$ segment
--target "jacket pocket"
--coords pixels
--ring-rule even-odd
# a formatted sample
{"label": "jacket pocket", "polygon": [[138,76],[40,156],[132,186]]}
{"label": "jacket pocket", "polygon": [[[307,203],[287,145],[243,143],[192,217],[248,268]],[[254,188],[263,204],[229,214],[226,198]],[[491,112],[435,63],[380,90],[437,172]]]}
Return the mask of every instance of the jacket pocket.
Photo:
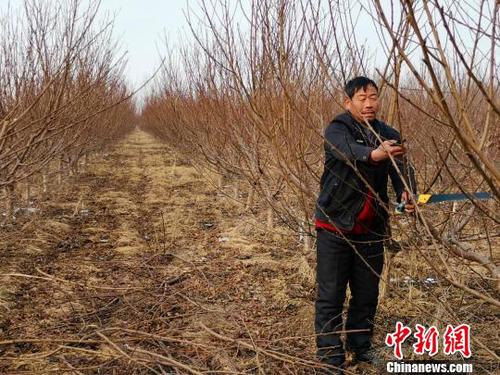
{"label": "jacket pocket", "polygon": [[344,174],[344,178],[337,177],[336,189],[330,194],[328,204],[323,207],[326,214],[335,219],[335,221],[339,226],[350,230],[354,224],[355,218],[364,205],[363,185],[355,173],[347,169]]}
{"label": "jacket pocket", "polygon": [[327,208],[330,204],[332,200],[333,195],[337,192],[340,185],[340,180],[332,173],[327,173],[324,180],[322,183],[322,188],[317,202],[319,207],[323,209]]}

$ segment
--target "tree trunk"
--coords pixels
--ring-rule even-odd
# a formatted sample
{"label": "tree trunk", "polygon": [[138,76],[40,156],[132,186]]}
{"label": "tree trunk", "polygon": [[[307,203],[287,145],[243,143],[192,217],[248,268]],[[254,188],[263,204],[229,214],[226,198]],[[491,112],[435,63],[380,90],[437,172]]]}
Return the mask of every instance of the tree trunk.
{"label": "tree trunk", "polygon": [[12,223],[13,221],[14,215],[15,193],[15,186],[14,184],[10,184],[5,187],[6,199],[6,212],[5,223]]}
{"label": "tree trunk", "polygon": [[254,197],[255,193],[254,189],[252,185],[250,185],[250,189],[248,195],[246,204],[246,208],[247,210],[252,208],[254,204]]}
{"label": "tree trunk", "polygon": [[240,199],[239,198],[239,185],[238,181],[235,181],[233,189],[234,189],[233,192],[233,198],[236,200]]}
{"label": "tree trunk", "polygon": [[48,191],[48,173],[45,169],[42,173],[42,179],[43,193],[47,193]]}
{"label": "tree trunk", "polygon": [[305,252],[309,252],[310,250],[310,237],[307,231],[304,237],[304,242],[303,247]]}
{"label": "tree trunk", "polygon": [[271,231],[273,228],[273,210],[270,206],[267,210],[267,229]]}
{"label": "tree trunk", "polygon": [[384,251],[384,256],[385,260],[384,263],[384,268],[381,275],[380,280],[381,278],[380,289],[380,295],[379,299],[382,300],[386,297],[388,291],[390,286],[390,272],[392,260],[394,254],[387,251]]}
{"label": "tree trunk", "polygon": [[26,179],[25,190],[25,198],[26,205],[28,208],[30,204],[31,192],[31,188],[30,179],[28,178]]}
{"label": "tree trunk", "polygon": [[57,181],[58,185],[60,185],[62,184],[63,166],[63,161],[61,156],[58,161],[58,176]]}
{"label": "tree trunk", "polygon": [[305,220],[302,224],[303,232],[303,248],[305,252],[309,252],[310,248],[310,242],[311,238],[309,228],[308,222],[306,221]]}
{"label": "tree trunk", "polygon": [[173,162],[171,166],[171,171],[170,173],[171,177],[174,177],[175,175],[176,166],[177,158],[174,158]]}

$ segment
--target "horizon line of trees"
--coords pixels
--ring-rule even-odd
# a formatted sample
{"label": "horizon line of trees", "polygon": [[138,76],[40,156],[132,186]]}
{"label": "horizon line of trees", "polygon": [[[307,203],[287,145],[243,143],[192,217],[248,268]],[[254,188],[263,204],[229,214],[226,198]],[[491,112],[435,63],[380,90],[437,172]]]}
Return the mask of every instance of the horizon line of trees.
{"label": "horizon line of trees", "polygon": [[136,109],[130,100],[131,92],[125,83],[123,71],[126,63],[124,56],[119,54],[113,36],[113,20],[99,17],[99,1],[83,2],[79,0],[63,1],[55,0],[47,1],[25,0],[19,9],[9,9],[0,16],[0,187],[4,192],[3,199],[6,207],[5,218],[8,223],[12,220],[15,203],[22,183],[25,189],[27,202],[34,186],[45,192],[54,176],[59,183],[63,174],[75,174],[79,164],[87,161],[89,155],[102,150],[132,129],[136,120]]}

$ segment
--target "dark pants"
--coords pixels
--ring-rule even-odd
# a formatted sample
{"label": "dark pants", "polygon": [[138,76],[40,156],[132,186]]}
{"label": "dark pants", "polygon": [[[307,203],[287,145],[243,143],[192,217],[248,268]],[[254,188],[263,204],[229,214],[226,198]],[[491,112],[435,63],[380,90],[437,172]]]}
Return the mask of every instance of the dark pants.
{"label": "dark pants", "polygon": [[[356,251],[352,247],[346,240],[328,231],[320,229],[317,234],[317,280],[318,292],[315,306],[316,310],[315,321],[316,340],[318,351],[318,357],[324,362],[334,365],[342,364],[345,358],[344,351],[339,331],[343,330],[342,312],[348,283],[350,288],[351,294],[345,327],[347,334],[347,340],[346,345],[348,349],[358,353],[370,349],[374,318],[376,311],[378,296],[379,277],[375,273],[380,274],[383,267],[383,241],[357,242],[351,242]],[[352,235],[348,238],[352,241],[363,241],[363,235],[356,236]]]}

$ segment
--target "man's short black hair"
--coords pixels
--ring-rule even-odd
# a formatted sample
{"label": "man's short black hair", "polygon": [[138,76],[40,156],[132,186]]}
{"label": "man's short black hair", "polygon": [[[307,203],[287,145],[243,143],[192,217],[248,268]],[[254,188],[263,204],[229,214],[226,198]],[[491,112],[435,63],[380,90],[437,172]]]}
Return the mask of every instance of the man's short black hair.
{"label": "man's short black hair", "polygon": [[362,89],[367,90],[365,89],[369,86],[373,86],[378,92],[378,87],[374,81],[366,77],[362,76],[358,76],[350,80],[345,84],[344,89],[345,94],[351,99],[352,99],[355,94],[358,90]]}

